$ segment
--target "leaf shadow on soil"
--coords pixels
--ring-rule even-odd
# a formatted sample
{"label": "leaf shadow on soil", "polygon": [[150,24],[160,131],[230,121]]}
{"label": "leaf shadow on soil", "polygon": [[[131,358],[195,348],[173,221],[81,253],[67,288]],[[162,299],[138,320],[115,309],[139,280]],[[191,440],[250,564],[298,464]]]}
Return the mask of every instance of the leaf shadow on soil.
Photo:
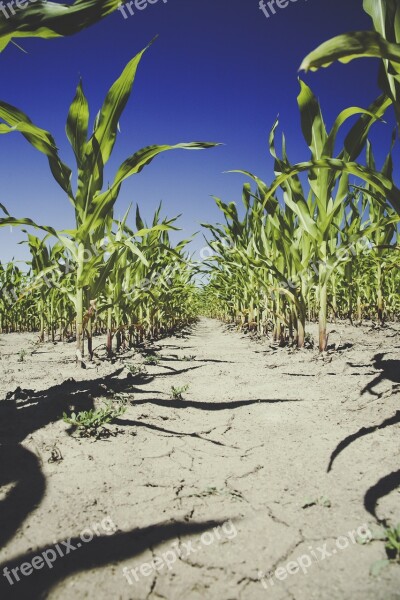
{"label": "leaf shadow on soil", "polygon": [[[59,419],[64,411],[72,410],[79,411],[94,408],[94,399],[120,392],[133,393],[149,393],[149,390],[136,388],[135,384],[150,384],[155,376],[131,375],[119,379],[124,367],[107,376],[92,380],[78,381],[71,379],[42,391],[17,388],[7,394],[6,399],[0,402],[0,488],[11,485],[9,490],[3,488],[3,496],[0,501],[0,543],[3,548],[13,537],[29,515],[42,502],[46,489],[46,480],[42,470],[42,459],[20,444],[32,433]],[[225,521],[200,523],[167,523],[125,533],[119,532],[111,536],[96,537],[91,543],[57,561],[51,569],[35,570],[28,578],[21,575],[21,580],[12,587],[2,575],[0,578],[0,588],[7,590],[5,595],[0,593],[0,597],[35,600],[46,597],[49,589],[73,573],[103,566],[130,558],[166,540],[207,530]],[[9,562],[0,565],[0,572],[7,566],[10,570],[30,560],[58,542],[49,546],[19,555]],[[147,427],[164,431],[156,426],[137,421],[130,423],[136,427]],[[182,436],[186,433],[164,430],[173,435]],[[257,400],[241,402],[236,405],[255,404]],[[206,442],[221,444],[217,441],[203,438]],[[71,543],[79,543],[79,538],[74,538]],[[169,404],[164,400],[163,406]],[[229,404],[223,408],[230,408]]]}
{"label": "leaf shadow on soil", "polygon": [[[391,473],[383,477],[376,483],[368,489],[364,496],[364,508],[380,523],[387,525],[386,520],[378,517],[376,513],[377,504],[380,499],[400,487],[400,470]],[[400,411],[396,411],[395,415],[385,420],[379,425],[366,428],[364,427],[354,434],[350,435],[340,442],[331,455],[327,470],[328,474],[332,469],[334,460],[338,457],[341,452],[355,441],[360,438],[381,429],[400,423]]]}
{"label": "leaf shadow on soil", "polygon": [[8,393],[5,400],[0,402],[0,443],[17,443],[25,439],[28,435],[50,423],[59,420],[62,416],[63,412],[69,409],[77,411],[88,410],[94,408],[94,398],[112,396],[117,393],[125,392],[130,393],[161,393],[156,390],[146,390],[136,387],[135,384],[147,384],[154,380],[154,377],[148,377],[128,375],[122,379],[117,379],[125,367],[121,367],[109,375],[91,380],[76,381],[71,379],[47,389],[38,391],[18,388],[13,392]]}
{"label": "leaf shadow on soil", "polygon": [[2,445],[0,447],[0,487],[12,485],[11,489],[0,502],[0,547],[4,547],[36,506],[40,504],[46,489],[46,482],[41,467],[40,461],[36,455],[19,444]]}
{"label": "leaf shadow on soil", "polygon": [[164,377],[168,376],[181,374],[189,372],[193,370],[199,369],[204,367],[206,365],[200,365],[192,367],[188,367],[183,369],[173,369],[175,368],[164,365],[166,366],[160,364],[159,366],[168,370],[170,372],[163,372],[154,374],[155,377]]}
{"label": "leaf shadow on soil", "polygon": [[[0,402],[0,487],[11,486],[8,492],[0,500],[0,546],[4,546],[9,541],[31,512],[42,501],[46,488],[46,483],[41,466],[41,459],[33,452],[20,445],[29,435],[51,423],[60,420],[63,412],[73,410],[77,412],[94,408],[95,397],[105,397],[119,392],[144,393],[145,391],[134,386],[137,380],[134,376],[118,379],[124,368],[120,368],[111,374],[94,380],[79,381],[69,380],[41,391],[17,388],[14,392],[9,392],[4,400]],[[146,384],[155,378],[147,378]]]}
{"label": "leaf shadow on soil", "polygon": [[163,344],[162,346],[158,346],[157,349],[158,351],[166,349],[171,350],[178,350],[185,351],[189,350],[196,349],[196,346],[183,346],[167,344]]}
{"label": "leaf shadow on soil", "polygon": [[[400,487],[400,470],[387,474],[381,478],[367,490],[364,496],[364,508],[380,523],[385,524],[387,520],[378,518],[376,512],[378,501],[395,490]],[[380,371],[360,392],[361,396],[368,392],[379,399],[384,393],[378,393],[373,389],[385,380],[396,384],[400,384],[400,360],[394,359],[384,359],[385,353],[378,353],[373,358],[373,367]],[[400,423],[400,411],[396,411],[394,415],[384,420],[381,424],[368,427],[364,427],[355,433],[348,436],[340,442],[330,456],[327,472],[331,471],[334,462],[339,455],[349,446],[358,439],[374,432]],[[347,363],[350,367],[357,368],[364,367],[370,365],[363,365]],[[395,384],[394,388],[399,387]]]}
{"label": "leaf shadow on soil", "polygon": [[[20,580],[11,586],[5,578],[1,576],[0,589],[6,590],[6,594],[1,596],[8,599],[15,598],[22,600],[39,600],[47,597],[51,589],[71,575],[133,558],[150,548],[154,549],[163,542],[202,533],[223,524],[226,520],[187,523],[182,521],[158,524],[143,528],[134,529],[128,532],[118,532],[93,538],[92,541],[82,544],[81,537],[70,538],[69,542],[75,549],[54,561],[50,570],[45,563],[41,570],[33,570],[32,574],[24,577],[17,570]],[[63,539],[31,552],[20,554],[11,561],[0,565],[0,572],[6,567],[11,570],[26,562],[31,563],[33,558],[54,547],[58,543],[60,547],[66,549],[63,545]],[[124,576],[121,568],[120,578]],[[126,580],[127,591],[130,586]]]}
{"label": "leaf shadow on soil", "polygon": [[383,477],[375,484],[368,489],[364,497],[364,506],[367,511],[380,523],[388,526],[386,519],[380,519],[376,513],[376,507],[379,500],[383,497],[389,494],[400,487],[400,469]]}
{"label": "leaf shadow on soil", "polygon": [[[384,359],[385,353],[378,353],[373,358],[372,366],[378,371],[380,371],[362,390],[360,394],[363,395],[368,392],[376,397],[381,398],[382,394],[377,393],[374,388],[384,381],[389,381],[395,384],[400,384],[400,360],[394,359]],[[346,363],[353,368],[358,368],[366,366],[352,363]]]}
{"label": "leaf shadow on soil", "polygon": [[207,411],[213,411],[230,410],[252,405],[257,404],[268,404],[292,402],[300,402],[305,401],[300,399],[255,399],[221,402],[211,402],[195,401],[180,399],[175,400],[173,399],[166,400],[156,399],[144,399],[142,400],[135,400],[135,405],[151,404],[164,407],[171,408],[185,409],[190,408]]}
{"label": "leaf shadow on soil", "polygon": [[[109,375],[92,380],[76,381],[71,379],[42,391],[37,391],[19,388],[7,394],[6,399],[0,402],[0,487],[13,486],[0,501],[0,542],[3,547],[15,534],[29,515],[42,502],[46,489],[46,482],[42,469],[41,458],[20,444],[27,436],[51,423],[59,420],[63,412],[71,410],[80,411],[93,409],[95,398],[105,397],[119,392],[134,393],[153,393],[135,385],[149,385],[155,377],[141,374],[120,378],[123,367]],[[149,547],[178,535],[179,527],[182,535],[188,535],[197,531],[203,531],[219,523],[183,523],[156,526],[127,533],[119,533],[109,537],[97,538],[80,551],[65,557],[54,568],[36,572],[28,577],[24,577],[12,589],[4,577],[0,577],[0,585],[7,585],[7,599],[12,591],[18,593],[16,597],[33,599],[42,597],[45,590],[73,573],[132,557]],[[174,408],[196,408],[202,410],[229,410],[260,403],[289,402],[301,400],[246,400],[222,403],[163,400],[136,400],[135,404],[153,403],[160,406]],[[151,424],[136,421],[120,423],[150,428],[173,435],[201,436],[195,433],[185,433],[166,430]],[[12,560],[12,564],[0,565],[0,570],[6,566],[13,568],[29,560],[47,548],[31,553],[25,553]],[[202,438],[207,442],[220,445],[218,441]],[[196,366],[176,372],[186,372],[203,365]]]}
{"label": "leaf shadow on soil", "polygon": [[[117,425],[121,426],[144,427],[151,430],[156,431],[163,433],[169,434],[175,437],[194,437],[219,446],[226,447],[226,445],[221,442],[204,437],[200,434],[195,432],[188,433],[184,432],[179,432],[160,427],[156,425],[150,423],[139,421],[132,420],[128,419],[115,419],[114,422]],[[231,448],[233,446],[228,446]]]}
{"label": "leaf shadow on soil", "polygon": [[211,363],[234,364],[234,362],[233,361],[229,361],[214,359],[205,359],[194,357],[196,358],[192,358],[188,361],[189,360],[182,357],[183,358],[181,358],[175,355],[169,356],[160,355],[160,362],[178,362],[180,363],[185,362],[190,362]]}
{"label": "leaf shadow on soil", "polygon": [[51,422],[59,419],[63,411],[73,407],[77,410],[88,410],[93,408],[93,400],[88,393],[88,386],[81,382],[68,382],[61,384],[40,392],[18,388],[12,393],[7,394],[7,399],[0,403],[0,487],[9,485],[13,486],[6,496],[0,502],[0,545],[4,546],[11,538],[29,514],[41,501],[45,493],[46,485],[39,458],[31,451],[23,447],[21,443],[27,436]]}
{"label": "leaf shadow on soil", "polygon": [[332,453],[330,459],[327,470],[327,472],[330,472],[333,466],[335,460],[343,450],[349,446],[358,439],[364,436],[393,425],[400,423],[400,411],[396,411],[396,412],[393,416],[389,418],[384,420],[381,424],[368,427],[363,427],[355,433],[350,435],[345,438],[340,442]]}

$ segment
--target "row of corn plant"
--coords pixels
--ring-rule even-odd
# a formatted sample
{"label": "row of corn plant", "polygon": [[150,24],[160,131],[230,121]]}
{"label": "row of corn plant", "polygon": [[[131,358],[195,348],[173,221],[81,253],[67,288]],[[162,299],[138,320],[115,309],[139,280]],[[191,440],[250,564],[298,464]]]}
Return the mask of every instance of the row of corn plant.
{"label": "row of corn plant", "polygon": [[[235,205],[215,199],[225,218],[225,226],[204,225],[212,232],[215,257],[208,264],[209,285],[204,298],[225,315],[261,330],[271,324],[274,338],[282,342],[286,336],[300,347],[304,347],[306,318],[317,316],[319,324],[319,349],[324,352],[328,346],[327,323],[329,311],[336,317],[345,313],[353,320],[353,307],[357,305],[359,322],[365,315],[361,307],[370,311],[375,302],[374,314],[382,324],[385,316],[384,297],[387,293],[386,314],[396,314],[398,297],[390,291],[398,286],[399,276],[395,266],[399,218],[394,205],[386,202],[393,169],[391,148],[381,170],[376,167],[371,145],[366,138],[370,127],[382,114],[381,103],[371,105],[368,110],[353,108],[342,111],[329,132],[326,128],[319,103],[308,86],[300,80],[299,107],[303,134],[312,156],[307,163],[293,167],[288,160],[284,135],[279,154],[276,142],[277,120],[272,128],[269,139],[270,151],[274,159],[276,179],[270,187],[250,172],[239,171],[255,182],[255,191],[247,183],[243,192],[244,218],[240,218]],[[340,151],[336,150],[338,135],[349,118],[358,115],[358,120],[347,135]],[[366,167],[354,166],[364,147],[366,150]],[[362,300],[364,292],[363,281],[369,292],[368,302]],[[356,274],[361,267],[365,280],[357,279]],[[307,171],[307,180],[298,176],[299,171]],[[349,180],[350,172],[357,176],[353,185]],[[350,165],[348,169],[337,167],[343,164]],[[357,299],[353,298],[355,285]]]}
{"label": "row of corn plant", "polygon": [[[136,222],[140,235],[133,246],[131,242],[132,232],[125,222],[114,222],[103,243],[99,278],[92,290],[95,300],[88,306],[83,318],[84,330],[89,358],[93,355],[92,340],[95,335],[102,333],[107,334],[107,353],[111,355],[122,347],[129,347],[143,341],[145,337],[156,337],[192,322],[197,313],[199,291],[194,284],[195,270],[185,249],[188,240],[184,240],[174,246],[169,239],[169,229],[177,229],[173,224],[177,219],[166,219],[160,221],[160,207],[154,215],[152,226],[146,227],[137,209]],[[0,327],[2,332],[39,331],[39,341],[47,339],[54,341],[68,339],[76,335],[75,318],[75,290],[79,264],[62,244],[48,245],[49,237],[44,240],[29,234],[27,240],[32,256],[25,269],[12,262],[0,268]],[[100,276],[107,272],[102,283]]]}

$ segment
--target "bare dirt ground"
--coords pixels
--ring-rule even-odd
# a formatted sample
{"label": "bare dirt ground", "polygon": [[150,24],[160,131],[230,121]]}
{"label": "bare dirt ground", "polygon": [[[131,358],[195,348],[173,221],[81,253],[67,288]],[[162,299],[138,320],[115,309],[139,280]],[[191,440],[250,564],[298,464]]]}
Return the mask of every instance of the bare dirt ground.
{"label": "bare dirt ground", "polygon": [[[0,597],[29,599],[212,600],[396,600],[400,599],[400,565],[392,565],[373,578],[369,573],[372,564],[386,556],[382,540],[360,545],[351,534],[365,524],[372,528],[378,520],[400,523],[399,429],[400,425],[400,326],[378,329],[332,325],[331,343],[340,343],[338,350],[320,358],[315,350],[293,351],[273,347],[267,342],[259,343],[215,321],[203,319],[185,335],[168,338],[153,345],[160,362],[147,368],[147,375],[132,376],[125,365],[144,363],[139,352],[127,354],[113,363],[97,363],[86,370],[75,369],[73,344],[34,346],[35,335],[1,335],[0,508]],[[129,400],[128,410],[108,429],[115,435],[102,439],[72,437],[60,417],[73,406],[79,410],[101,405],[105,399]],[[181,399],[171,399],[171,386],[190,386]],[[56,555],[56,543],[64,556]],[[21,361],[21,348],[28,350]]]}

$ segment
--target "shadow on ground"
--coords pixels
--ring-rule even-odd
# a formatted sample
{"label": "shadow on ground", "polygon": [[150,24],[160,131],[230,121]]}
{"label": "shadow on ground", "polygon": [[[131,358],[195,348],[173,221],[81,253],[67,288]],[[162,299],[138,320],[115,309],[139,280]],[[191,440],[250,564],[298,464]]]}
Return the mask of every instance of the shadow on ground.
{"label": "shadow on ground", "polygon": [[[133,558],[149,548],[154,548],[163,542],[191,535],[200,534],[224,523],[224,521],[208,521],[196,523],[176,522],[160,524],[125,532],[118,532],[98,537],[94,537],[92,541],[83,544],[80,537],[68,539],[68,547],[64,545],[62,540],[45,547],[40,548],[32,552],[21,554],[9,562],[0,564],[0,570],[3,574],[5,566],[9,569],[9,576],[14,582],[12,586],[5,577],[1,577],[0,588],[4,593],[1,597],[8,600],[15,598],[19,600],[38,600],[46,597],[53,587],[71,575]],[[15,574],[21,579],[17,582],[11,570],[20,567],[22,563],[31,563],[32,559],[53,548],[53,552],[57,554],[55,549],[56,543],[66,554],[62,557],[56,558],[49,569],[45,563],[40,570],[35,570],[28,576],[23,576],[18,569]],[[121,578],[125,579],[121,568]]]}
{"label": "shadow on ground", "polygon": [[[392,382],[396,385],[393,386],[394,390],[398,389],[400,382],[400,360],[392,359],[384,359],[385,353],[378,353],[373,358],[373,362],[372,366],[379,372],[360,392],[361,396],[368,392],[379,399],[384,393],[378,393],[373,389],[384,381]],[[378,503],[381,498],[389,494],[400,487],[400,470],[385,475],[366,491],[364,498],[364,507],[379,523],[386,524],[385,519],[380,519],[376,513]],[[328,465],[327,472],[331,471],[335,460],[341,453],[353,443],[359,439],[374,432],[400,423],[400,411],[396,411],[394,415],[386,419],[380,424],[362,428],[353,434],[349,435],[340,442],[332,453]],[[346,363],[355,368],[360,368],[370,365],[361,365],[350,363]]]}

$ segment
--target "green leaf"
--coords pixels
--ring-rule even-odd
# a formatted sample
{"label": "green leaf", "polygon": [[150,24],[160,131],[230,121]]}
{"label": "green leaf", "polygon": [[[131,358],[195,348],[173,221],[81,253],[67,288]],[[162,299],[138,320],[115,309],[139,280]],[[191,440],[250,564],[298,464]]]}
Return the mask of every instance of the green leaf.
{"label": "green leaf", "polygon": [[319,104],[311,90],[302,80],[299,80],[300,86],[300,92],[297,98],[301,116],[301,124],[304,137],[312,153],[312,159],[321,159],[327,135]]}
{"label": "green leaf", "polygon": [[[130,96],[138,66],[144,53],[151,45],[155,38],[127,64],[119,78],[115,82],[107,93],[105,100],[96,120],[95,128],[91,139],[88,145],[88,151],[90,151],[90,146],[94,137],[96,137],[104,166],[109,158],[115,143],[118,125],[120,118]],[[96,153],[96,149],[92,147],[91,151]]]}
{"label": "green leaf", "polygon": [[[396,19],[396,11],[397,13],[397,20],[399,16],[399,5],[397,0],[363,0],[363,10],[371,17],[375,30],[391,42],[396,42],[396,37],[394,34],[394,26]],[[393,31],[393,35],[389,35],[392,33]]]}
{"label": "green leaf", "polygon": [[31,226],[35,228],[46,232],[58,237],[58,232],[52,228],[53,227],[37,225],[35,222],[28,218],[21,218],[19,219],[11,217],[7,217],[3,218],[0,218],[0,226],[15,226],[24,225]]}
{"label": "green leaf", "polygon": [[82,82],[79,82],[74,99],[71,105],[68,115],[66,127],[66,133],[75,154],[78,166],[82,165],[84,159],[87,137],[89,114],[89,110],[88,103],[82,88]]}
{"label": "green leaf", "polygon": [[322,67],[327,67],[336,61],[347,63],[358,58],[374,57],[390,61],[397,74],[400,74],[400,45],[389,42],[376,31],[358,31],[337,36],[323,43],[312,52],[305,57],[300,67],[300,70],[309,71],[315,71]]}
{"label": "green leaf", "polygon": [[321,160],[300,163],[292,167],[286,172],[277,177],[269,189],[266,200],[273,195],[276,189],[280,186],[287,180],[301,172],[313,169],[331,169],[351,174],[363,180],[371,185],[374,189],[387,198],[397,213],[400,214],[400,190],[394,185],[395,184],[380,173],[369,169],[353,162],[348,162],[337,159],[331,159],[325,158]]}
{"label": "green leaf", "polygon": [[82,240],[94,229],[96,229],[112,208],[116,202],[122,182],[127,178],[142,171],[145,166],[151,163],[153,159],[161,153],[165,151],[177,149],[196,150],[209,148],[220,145],[215,143],[191,142],[193,143],[183,143],[172,146],[167,145],[161,146],[151,146],[141,149],[123,163],[119,169],[112,185],[107,191],[95,197],[92,203],[90,212],[82,225],[79,229],[79,235]]}
{"label": "green leaf", "polygon": [[0,101],[0,117],[11,127],[10,131],[19,131],[32,146],[47,156],[52,173],[57,182],[66,193],[71,197],[72,193],[70,184],[71,170],[60,160],[55,142],[53,138],[49,132],[34,125],[27,115],[20,110],[13,106],[4,102]]}
{"label": "green leaf", "polygon": [[154,158],[164,151],[179,149],[190,150],[199,150],[212,148],[221,145],[217,143],[201,142],[191,142],[187,143],[181,143],[174,145],[154,145],[143,148],[127,159],[120,167],[111,188],[111,190],[121,184],[123,180],[132,175],[141,172],[144,167],[151,163]]}
{"label": "green leaf", "polygon": [[[336,119],[331,131],[328,137],[324,146],[322,155],[329,158],[333,158],[334,146],[336,139],[337,134],[339,130],[346,121],[353,116],[360,114],[365,117],[369,115],[370,119],[369,123],[371,124],[379,118],[379,117],[371,111],[356,107],[351,107],[344,110],[340,113]],[[362,137],[362,133],[360,133],[358,137]]]}
{"label": "green leaf", "polygon": [[28,37],[51,38],[72,35],[95,23],[118,8],[121,0],[77,0],[72,4],[63,4],[41,0],[36,0],[35,4],[30,1],[23,9],[19,10],[10,18],[0,17],[0,53],[13,38]]}
{"label": "green leaf", "polygon": [[384,94],[382,94],[369,106],[367,112],[355,123],[346,137],[344,142],[345,152],[342,158],[351,162],[356,160],[364,147],[370,128],[376,119],[381,119],[392,102],[390,98]]}

